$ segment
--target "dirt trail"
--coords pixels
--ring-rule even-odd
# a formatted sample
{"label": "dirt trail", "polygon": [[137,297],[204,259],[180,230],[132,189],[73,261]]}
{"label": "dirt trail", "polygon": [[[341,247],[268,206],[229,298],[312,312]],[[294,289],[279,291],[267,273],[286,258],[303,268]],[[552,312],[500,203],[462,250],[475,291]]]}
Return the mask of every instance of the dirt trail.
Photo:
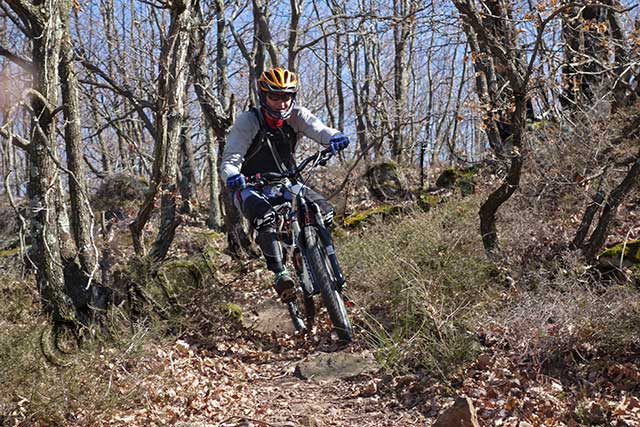
{"label": "dirt trail", "polygon": [[358,342],[340,349],[331,343],[314,340],[304,343],[301,339],[257,333],[253,336],[245,331],[244,336],[218,341],[212,349],[202,348],[185,340],[177,340],[173,346],[156,350],[156,355],[145,361],[146,376],[141,385],[146,391],[130,409],[100,425],[179,425],[183,427],[226,426],[406,426],[425,425],[425,418],[417,411],[405,408],[389,395],[385,396],[379,393],[378,385],[382,380],[378,377],[370,355]]}
{"label": "dirt trail", "polygon": [[193,310],[194,320],[202,326],[196,331],[189,331],[180,339],[154,350],[154,355],[139,363],[137,374],[141,379],[138,387],[145,391],[132,402],[128,409],[98,422],[100,426],[141,425],[172,425],[184,427],[241,426],[412,426],[429,424],[421,413],[400,404],[390,392],[382,393],[380,387],[383,380],[373,357],[358,334],[351,345],[339,347],[330,331],[326,314],[320,314],[321,320],[314,334],[306,337],[295,336],[284,306],[273,299],[273,292],[263,283],[266,275],[258,269],[249,273],[226,273],[223,281],[232,295],[226,318],[216,318],[211,307],[216,299],[205,292]]}

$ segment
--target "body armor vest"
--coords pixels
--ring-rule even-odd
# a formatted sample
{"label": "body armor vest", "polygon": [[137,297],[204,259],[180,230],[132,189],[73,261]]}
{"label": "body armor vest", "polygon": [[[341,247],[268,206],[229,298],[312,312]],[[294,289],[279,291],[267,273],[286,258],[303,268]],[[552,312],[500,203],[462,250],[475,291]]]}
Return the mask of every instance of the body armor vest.
{"label": "body armor vest", "polygon": [[252,176],[258,173],[277,172],[283,172],[294,167],[294,151],[297,140],[296,134],[293,128],[285,122],[281,127],[272,129],[267,126],[260,110],[254,109],[253,111],[256,115],[260,124],[260,129],[254,138],[247,152],[240,172],[246,176]]}

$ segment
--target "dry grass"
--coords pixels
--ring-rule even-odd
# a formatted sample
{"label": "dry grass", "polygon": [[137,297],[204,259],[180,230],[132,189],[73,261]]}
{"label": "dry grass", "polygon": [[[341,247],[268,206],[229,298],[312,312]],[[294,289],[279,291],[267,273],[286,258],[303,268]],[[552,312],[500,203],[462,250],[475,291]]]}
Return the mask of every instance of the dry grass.
{"label": "dry grass", "polygon": [[485,313],[494,303],[500,287],[495,285],[497,271],[486,262],[474,221],[478,207],[478,198],[471,198],[463,200],[453,200],[447,205],[426,213],[418,212],[402,218],[399,223],[374,225],[364,232],[340,240],[339,255],[349,275],[349,292],[364,314],[362,323],[384,366],[392,372],[406,372],[418,369],[444,379],[478,354],[480,346],[473,332],[475,321],[481,313]]}

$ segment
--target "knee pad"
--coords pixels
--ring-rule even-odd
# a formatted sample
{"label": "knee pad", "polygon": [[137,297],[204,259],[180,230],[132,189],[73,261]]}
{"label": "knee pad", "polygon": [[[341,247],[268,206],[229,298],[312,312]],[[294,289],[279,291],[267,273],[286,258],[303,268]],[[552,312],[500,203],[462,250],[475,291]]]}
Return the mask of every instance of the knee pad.
{"label": "knee pad", "polygon": [[272,209],[271,209],[261,215],[257,216],[253,218],[253,225],[256,230],[260,233],[264,230],[266,231],[273,228],[276,222],[276,212]]}

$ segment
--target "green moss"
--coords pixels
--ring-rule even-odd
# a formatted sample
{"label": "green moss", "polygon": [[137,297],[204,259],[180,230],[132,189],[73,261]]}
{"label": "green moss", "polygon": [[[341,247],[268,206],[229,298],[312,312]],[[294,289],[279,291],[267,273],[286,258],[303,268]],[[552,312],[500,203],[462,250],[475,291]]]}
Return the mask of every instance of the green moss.
{"label": "green moss", "polygon": [[372,218],[383,217],[400,213],[403,211],[403,207],[399,206],[385,204],[377,207],[362,211],[353,213],[345,218],[343,222],[345,226],[350,228],[358,226],[362,223],[372,219]]}
{"label": "green moss", "polygon": [[367,177],[370,189],[376,198],[382,201],[392,199],[401,199],[406,191],[406,184],[401,172],[400,168],[396,163],[390,162],[384,162],[370,166],[365,175]]}
{"label": "green moss", "polygon": [[213,246],[209,245],[203,249],[202,255],[204,262],[209,270],[212,274],[217,271],[216,262],[215,262],[217,258],[220,253],[219,249]]}
{"label": "green moss", "polygon": [[243,312],[242,308],[238,305],[234,303],[229,303],[225,304],[222,311],[229,317],[234,320],[236,320],[240,322],[242,322],[244,318],[243,316]]}
{"label": "green moss", "polygon": [[623,259],[629,262],[636,263],[640,263],[640,240],[634,240],[621,243],[609,248],[602,252],[599,256],[600,259],[619,260]]}
{"label": "green moss", "polygon": [[420,208],[425,211],[429,211],[429,210],[437,205],[442,203],[446,201],[446,200],[443,196],[430,193],[424,192],[419,194],[417,203]]}
{"label": "green moss", "polygon": [[213,242],[217,240],[225,237],[225,234],[217,231],[209,230],[207,231],[201,232],[200,235],[205,238],[208,242]]}
{"label": "green moss", "polygon": [[20,247],[16,247],[18,248],[15,248],[3,250],[0,251],[0,257],[8,257],[16,254],[20,252]]}
{"label": "green moss", "polygon": [[183,293],[187,292],[191,289],[202,287],[204,274],[200,265],[192,260],[176,260],[166,264],[161,267],[160,272],[164,277],[165,281],[166,290],[171,298]]}

